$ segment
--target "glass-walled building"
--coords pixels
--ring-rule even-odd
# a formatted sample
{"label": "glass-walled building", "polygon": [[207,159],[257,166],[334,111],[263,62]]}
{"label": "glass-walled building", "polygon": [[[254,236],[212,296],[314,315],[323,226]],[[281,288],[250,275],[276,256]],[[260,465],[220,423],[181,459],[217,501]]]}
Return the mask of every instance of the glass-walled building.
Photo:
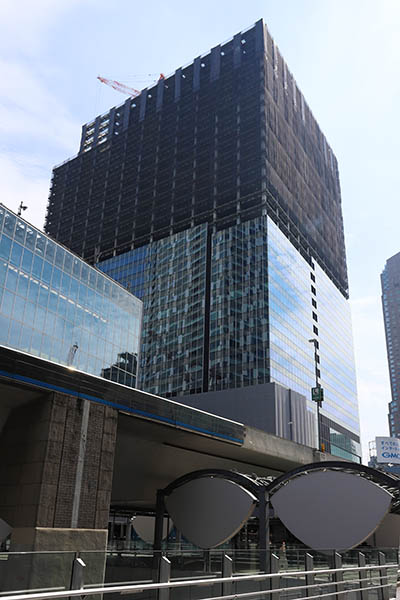
{"label": "glass-walled building", "polygon": [[[99,263],[99,268],[140,296],[144,304],[143,333],[139,387],[151,393],[171,397],[190,404],[192,395],[212,393],[217,402],[216,392],[275,382],[307,398],[308,410],[316,416],[316,405],[310,400],[311,388],[318,382],[324,389],[324,400],[320,419],[321,440],[326,451],[346,459],[358,461],[361,454],[358,408],[350,310],[349,303],[317,263],[309,265],[271,218],[265,216],[213,233],[207,223]],[[246,423],[247,405],[244,401],[242,416],[238,419]],[[317,342],[317,374],[313,339]]]}
{"label": "glass-walled building", "polygon": [[0,204],[0,344],[22,351],[136,388],[142,308],[142,302],[117,283],[60,245]]}
{"label": "glass-walled building", "polygon": [[326,397],[319,430],[326,450],[357,461],[360,454],[358,415],[348,298],[348,285],[338,162],[265,23],[261,20],[185,66],[83,126],[79,153],[54,169],[45,226],[47,232],[123,284],[144,302],[140,387],[149,392],[180,399],[234,389],[242,390],[241,401],[246,408],[249,387],[278,383],[306,397],[310,411],[317,412],[309,399],[311,386],[323,385]]}

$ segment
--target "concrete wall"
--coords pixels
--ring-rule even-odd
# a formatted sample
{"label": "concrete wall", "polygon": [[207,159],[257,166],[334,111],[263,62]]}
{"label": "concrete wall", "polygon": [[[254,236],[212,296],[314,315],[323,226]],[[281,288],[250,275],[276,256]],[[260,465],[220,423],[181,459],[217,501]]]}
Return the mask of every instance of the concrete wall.
{"label": "concrete wall", "polygon": [[50,552],[45,555],[11,555],[7,563],[6,578],[0,578],[0,589],[10,590],[69,585],[75,552],[96,551],[90,558],[90,567],[86,572],[86,581],[103,582],[108,519],[112,484],[114,457],[118,414],[114,409],[60,393],[51,393],[33,402],[13,408],[5,421],[0,438],[0,517],[12,526],[11,550],[15,552]]}
{"label": "concrete wall", "polygon": [[193,407],[230,419],[238,421],[244,424],[305,445],[316,447],[316,417],[307,407],[307,402],[304,396],[275,383],[267,383],[254,386],[183,396],[179,396],[178,401]]}
{"label": "concrete wall", "polygon": [[0,516],[14,528],[45,527],[66,528],[70,527],[103,529],[107,527],[112,480],[117,420],[117,412],[113,409],[55,392],[29,405],[18,407],[11,411],[0,438]]}

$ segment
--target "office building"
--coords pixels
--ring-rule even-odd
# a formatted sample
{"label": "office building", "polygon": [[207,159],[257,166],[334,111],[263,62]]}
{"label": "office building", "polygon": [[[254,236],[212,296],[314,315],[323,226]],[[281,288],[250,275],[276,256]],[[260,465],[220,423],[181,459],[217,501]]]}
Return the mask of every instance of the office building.
{"label": "office building", "polygon": [[385,267],[381,275],[382,299],[382,304],[386,338],[387,354],[390,379],[392,400],[389,404],[389,426],[390,436],[395,437],[400,437],[400,417],[399,408],[400,374],[400,253],[397,253],[386,261]]}
{"label": "office building", "polygon": [[[144,311],[140,385],[147,391],[182,400],[191,395],[276,382],[309,398],[311,385],[322,384],[326,393],[320,432],[327,449],[349,458],[359,455],[359,426],[340,191],[337,161],[262,20],[154,85],[83,127],[79,154],[54,169],[45,231],[99,267],[144,300]],[[315,413],[315,405],[308,401],[308,409]]]}
{"label": "office building", "polygon": [[0,345],[25,352],[90,374],[104,377],[131,387],[136,387],[140,331],[142,312],[142,302],[113,280],[87,263],[0,204]]}

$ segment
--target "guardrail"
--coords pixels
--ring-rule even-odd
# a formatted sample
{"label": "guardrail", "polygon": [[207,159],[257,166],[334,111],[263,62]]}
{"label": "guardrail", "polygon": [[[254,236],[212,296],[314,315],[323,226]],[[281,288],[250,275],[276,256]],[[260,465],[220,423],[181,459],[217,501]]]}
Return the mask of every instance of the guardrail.
{"label": "guardrail", "polygon": [[[158,575],[159,582],[139,582],[124,584],[84,585],[85,562],[79,557],[74,560],[71,582],[71,588],[59,591],[37,590],[27,593],[16,592],[1,596],[1,600],[56,600],[64,598],[81,598],[110,594],[126,595],[135,594],[135,598],[151,598],[155,597],[159,600],[182,599],[193,598],[192,589],[196,590],[195,598],[203,600],[229,600],[251,598],[255,599],[268,597],[272,600],[299,599],[305,600],[332,597],[336,600],[346,599],[350,595],[358,600],[387,600],[395,594],[398,571],[398,563],[386,563],[384,554],[379,552],[377,565],[365,565],[365,554],[358,552],[358,566],[342,567],[342,556],[335,552],[332,557],[332,568],[324,569],[314,569],[314,563],[312,554],[305,554],[305,570],[279,572],[279,556],[271,554],[270,572],[244,575],[232,575],[232,560],[227,554],[223,557],[222,576],[170,580],[171,563],[164,555],[160,561]],[[213,595],[204,590],[205,595],[200,594],[203,586],[215,586]],[[251,585],[258,585],[258,590],[250,589]],[[186,592],[181,595],[180,590]]]}

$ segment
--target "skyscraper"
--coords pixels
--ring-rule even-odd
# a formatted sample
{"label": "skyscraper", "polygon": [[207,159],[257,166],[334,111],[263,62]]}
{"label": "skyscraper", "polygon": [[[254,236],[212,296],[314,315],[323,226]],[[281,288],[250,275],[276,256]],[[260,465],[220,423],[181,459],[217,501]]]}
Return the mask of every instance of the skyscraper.
{"label": "skyscraper", "polygon": [[359,428],[340,191],[337,161],[262,20],[144,91],[83,127],[79,155],[54,169],[45,230],[125,285],[144,301],[143,339],[140,378],[143,389],[170,397],[258,385],[274,381],[309,397],[311,387],[316,381],[326,389],[321,431],[327,447],[346,457],[359,454]]}
{"label": "skyscraper", "polygon": [[387,353],[390,378],[392,399],[389,405],[389,428],[391,437],[400,437],[399,389],[400,383],[400,253],[397,253],[386,261],[385,267],[381,275],[382,299],[382,303],[386,337]]}

